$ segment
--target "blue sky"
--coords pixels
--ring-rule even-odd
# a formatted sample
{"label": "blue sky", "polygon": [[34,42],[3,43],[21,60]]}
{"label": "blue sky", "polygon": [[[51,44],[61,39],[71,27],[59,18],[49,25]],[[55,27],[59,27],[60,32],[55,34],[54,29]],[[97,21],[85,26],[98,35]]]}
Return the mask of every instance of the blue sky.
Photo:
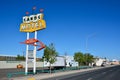
{"label": "blue sky", "polygon": [[[26,11],[30,12],[31,15],[32,11],[32,7],[35,6],[37,7],[35,13],[38,13],[40,8],[44,8],[44,19],[46,20],[47,28],[38,32],[38,39],[45,43],[47,45],[51,44],[49,43],[54,43],[56,49],[59,53],[59,55],[64,55],[65,51],[68,55],[74,55],[74,53],[80,51],[84,53],[86,52],[86,39],[88,38],[87,42],[88,52],[95,56],[104,57],[106,57],[110,59],[119,59],[120,61],[120,35],[119,37],[120,31],[120,1],[118,0],[2,0],[0,3],[0,18],[1,16],[0,23],[0,42],[1,46],[0,47],[0,54],[9,55],[14,55],[21,54],[21,56],[26,49],[26,46],[22,44],[18,43],[24,41],[26,38],[26,33],[19,32],[19,28],[22,21],[22,17],[24,16]],[[37,53],[37,57],[39,57],[43,55],[43,50],[38,52]],[[30,35],[32,39],[32,36],[35,34],[31,33]]]}

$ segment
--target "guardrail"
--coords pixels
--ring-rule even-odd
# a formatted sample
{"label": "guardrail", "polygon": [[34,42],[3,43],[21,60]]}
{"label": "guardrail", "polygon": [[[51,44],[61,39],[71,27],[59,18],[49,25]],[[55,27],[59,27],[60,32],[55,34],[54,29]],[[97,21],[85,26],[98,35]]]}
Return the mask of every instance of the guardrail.
{"label": "guardrail", "polygon": [[[16,72],[14,73],[8,73],[7,76],[8,79],[12,78],[14,76],[21,75],[25,75],[25,72]],[[33,74],[33,72],[28,72],[28,74]]]}
{"label": "guardrail", "polygon": [[6,61],[6,63],[20,63],[25,61]]}
{"label": "guardrail", "polygon": [[[69,67],[61,69],[55,70],[56,69],[52,70],[51,69],[51,73],[62,72],[68,71],[77,70],[83,69],[91,68],[93,67],[88,66],[81,66],[79,67]],[[25,75],[25,72],[16,72],[14,73],[8,73],[7,76],[8,79],[12,78],[14,76],[21,75]],[[47,70],[36,70],[36,74],[41,73],[50,73],[50,70],[46,69]],[[34,74],[32,71],[27,73],[29,74],[28,75],[30,74]]]}

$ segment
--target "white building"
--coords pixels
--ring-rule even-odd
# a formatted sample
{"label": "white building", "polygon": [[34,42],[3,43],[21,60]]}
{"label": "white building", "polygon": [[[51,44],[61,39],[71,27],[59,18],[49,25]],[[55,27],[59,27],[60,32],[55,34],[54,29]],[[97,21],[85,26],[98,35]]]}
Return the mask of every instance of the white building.
{"label": "white building", "polygon": [[102,66],[102,65],[107,63],[107,59],[103,58],[96,58],[94,62],[96,66]]}
{"label": "white building", "polygon": [[119,65],[119,63],[120,65],[119,60],[115,59],[113,59],[111,63],[113,65]]}

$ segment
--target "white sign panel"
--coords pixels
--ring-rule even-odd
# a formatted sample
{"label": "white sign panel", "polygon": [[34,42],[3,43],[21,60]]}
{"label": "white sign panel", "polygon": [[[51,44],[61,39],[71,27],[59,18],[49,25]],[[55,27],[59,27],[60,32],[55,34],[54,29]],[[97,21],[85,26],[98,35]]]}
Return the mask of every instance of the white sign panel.
{"label": "white sign panel", "polygon": [[33,62],[34,57],[33,54],[33,50],[28,50],[28,62]]}

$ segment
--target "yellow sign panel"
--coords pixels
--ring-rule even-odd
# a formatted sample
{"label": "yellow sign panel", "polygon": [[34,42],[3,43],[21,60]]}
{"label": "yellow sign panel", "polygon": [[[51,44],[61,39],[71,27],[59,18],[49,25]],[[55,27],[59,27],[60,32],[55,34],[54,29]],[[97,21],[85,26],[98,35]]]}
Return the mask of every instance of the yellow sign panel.
{"label": "yellow sign panel", "polygon": [[46,28],[46,23],[44,19],[43,21],[43,14],[39,14],[35,15],[31,15],[30,17],[28,16],[23,17],[23,23],[21,23],[20,27],[20,31],[23,32],[32,32]]}

